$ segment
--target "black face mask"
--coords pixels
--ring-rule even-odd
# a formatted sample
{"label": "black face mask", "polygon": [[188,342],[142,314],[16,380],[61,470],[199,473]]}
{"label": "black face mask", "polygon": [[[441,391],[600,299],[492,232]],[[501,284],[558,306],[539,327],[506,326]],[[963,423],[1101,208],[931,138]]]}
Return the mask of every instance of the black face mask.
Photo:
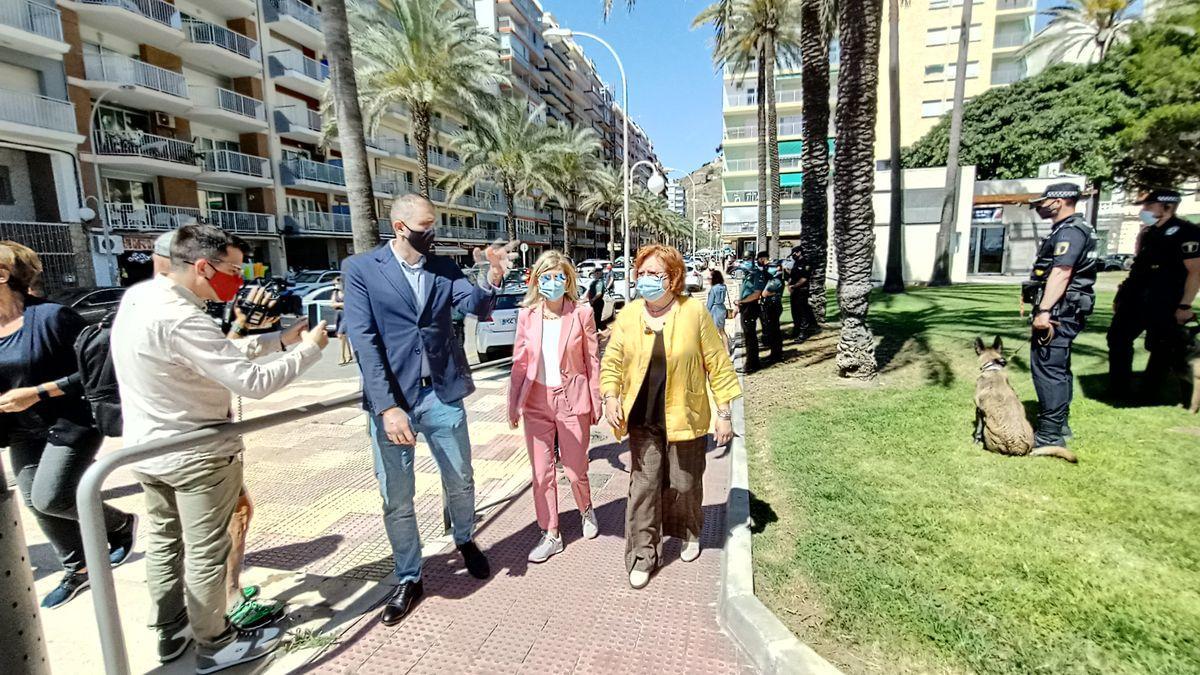
{"label": "black face mask", "polygon": [[407,232],[406,238],[411,246],[417,251],[424,255],[429,253],[432,247],[436,237],[435,229],[431,228],[423,231],[417,231],[412,229],[405,225],[404,228]]}
{"label": "black face mask", "polygon": [[1060,208],[1050,208],[1052,207],[1042,204],[1035,205],[1035,211],[1040,218],[1050,220],[1055,220]]}

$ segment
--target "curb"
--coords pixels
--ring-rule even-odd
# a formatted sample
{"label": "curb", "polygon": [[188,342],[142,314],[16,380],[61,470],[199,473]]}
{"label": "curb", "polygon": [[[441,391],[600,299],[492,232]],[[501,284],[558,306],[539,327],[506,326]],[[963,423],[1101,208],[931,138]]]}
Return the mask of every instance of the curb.
{"label": "curb", "polygon": [[[755,596],[752,562],[752,543],[748,462],[744,439],[745,425],[743,396],[732,403],[733,424],[736,434],[730,446],[730,481],[726,512],[726,536],[721,558],[721,590],[718,612],[718,621],[763,675],[805,674],[820,675],[841,674],[840,670],[795,636],[772,611]],[[744,352],[740,345],[735,352],[735,364],[740,365]],[[739,373],[739,378],[745,392],[745,377]],[[735,339],[740,340],[740,325]]]}

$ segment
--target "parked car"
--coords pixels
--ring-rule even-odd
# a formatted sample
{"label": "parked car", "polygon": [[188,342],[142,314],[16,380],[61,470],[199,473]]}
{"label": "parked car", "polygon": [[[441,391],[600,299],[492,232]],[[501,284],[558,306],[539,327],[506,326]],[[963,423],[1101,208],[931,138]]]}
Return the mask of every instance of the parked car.
{"label": "parked car", "polygon": [[492,361],[511,351],[515,341],[515,334],[520,305],[526,293],[525,285],[509,284],[497,295],[495,305],[491,316],[485,319],[479,319],[476,323],[475,345],[480,362]]}
{"label": "parked car", "polygon": [[52,301],[74,309],[89,324],[99,323],[109,312],[117,307],[126,290],[124,287],[82,287],[62,290],[48,298]]}
{"label": "parked car", "polygon": [[623,299],[627,297],[627,287],[625,273],[624,269],[614,269],[611,273],[608,286],[609,292],[619,298]]}
{"label": "parked car", "polygon": [[1129,270],[1132,266],[1134,256],[1131,254],[1111,254],[1101,257],[1102,271],[1116,271]]}
{"label": "parked car", "polygon": [[300,316],[313,317],[310,307],[317,306],[316,321],[323,320],[327,322],[328,331],[331,335],[335,333],[336,327],[336,311],[332,306],[332,298],[336,287],[332,284],[326,284],[313,289],[300,298]]}
{"label": "parked car", "polygon": [[296,274],[292,283],[292,291],[298,296],[302,297],[319,287],[328,284],[332,284],[336,278],[341,276],[340,270],[303,270]]}
{"label": "parked car", "polygon": [[685,266],[686,269],[684,279],[685,292],[690,293],[700,292],[703,288],[703,279],[696,265],[688,262]]}
{"label": "parked car", "polygon": [[609,261],[601,259],[588,259],[580,263],[576,268],[578,275],[581,279],[588,279],[593,271],[597,269],[605,270],[611,264]]}

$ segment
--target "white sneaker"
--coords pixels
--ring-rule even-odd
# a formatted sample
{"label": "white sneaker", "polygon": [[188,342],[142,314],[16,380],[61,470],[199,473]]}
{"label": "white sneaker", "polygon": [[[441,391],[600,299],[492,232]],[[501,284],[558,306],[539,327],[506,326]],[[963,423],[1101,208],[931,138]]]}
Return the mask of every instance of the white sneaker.
{"label": "white sneaker", "polygon": [[635,569],[630,571],[629,576],[629,582],[632,588],[637,589],[643,588],[648,584],[650,573],[645,571]]}
{"label": "white sneaker", "polygon": [[553,537],[547,533],[543,533],[543,535],[536,546],[532,549],[528,557],[529,562],[538,563],[544,562],[554,555],[561,553],[564,549],[564,543],[561,534],[557,537]]}
{"label": "white sneaker", "polygon": [[582,529],[583,537],[587,539],[593,539],[597,537],[599,532],[597,519],[594,513],[594,508],[590,507],[581,514],[582,522]]}
{"label": "white sneaker", "polygon": [[684,544],[681,551],[681,560],[684,562],[691,562],[695,560],[700,556],[701,548],[700,543],[698,539],[688,539]]}

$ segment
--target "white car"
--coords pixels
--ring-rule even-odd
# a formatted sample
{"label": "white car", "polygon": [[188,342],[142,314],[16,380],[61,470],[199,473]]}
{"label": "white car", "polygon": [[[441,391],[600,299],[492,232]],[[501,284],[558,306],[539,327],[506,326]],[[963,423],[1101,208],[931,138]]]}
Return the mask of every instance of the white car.
{"label": "white car", "polygon": [[328,332],[334,334],[336,327],[336,311],[332,306],[332,299],[335,287],[332,283],[317,287],[301,297],[301,316],[314,318],[314,310],[316,321],[326,320]]}
{"label": "white car", "polygon": [[516,325],[521,303],[527,290],[523,286],[509,285],[497,296],[495,306],[490,317],[478,320],[476,324],[475,344],[480,363],[498,359],[505,352],[510,352],[515,340]]}
{"label": "white car", "polygon": [[609,293],[617,298],[622,299],[627,298],[627,285],[624,269],[613,269],[609,283]]}
{"label": "white car", "polygon": [[701,275],[696,266],[691,263],[687,263],[684,281],[685,292],[689,293],[700,292],[703,288],[703,280]]}
{"label": "white car", "polygon": [[293,293],[298,296],[303,297],[312,291],[320,287],[331,284],[342,274],[340,270],[306,270],[297,273],[293,280],[292,289]]}

